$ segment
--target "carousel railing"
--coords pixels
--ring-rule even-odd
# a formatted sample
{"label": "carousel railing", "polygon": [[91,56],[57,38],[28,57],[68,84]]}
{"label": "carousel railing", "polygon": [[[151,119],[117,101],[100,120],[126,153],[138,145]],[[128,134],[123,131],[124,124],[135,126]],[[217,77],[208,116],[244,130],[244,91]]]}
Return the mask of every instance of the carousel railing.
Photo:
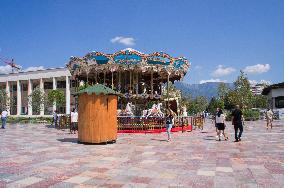
{"label": "carousel railing", "polygon": [[[137,131],[143,131],[160,130],[165,129],[165,118],[163,117],[156,117],[148,116],[150,117],[136,116],[119,116],[117,117],[118,125],[118,131],[128,130]],[[193,117],[191,116],[188,116],[184,117],[178,117],[174,118],[175,123],[173,124],[173,128],[179,128],[183,131],[185,130],[184,128],[192,125],[193,121]]]}
{"label": "carousel railing", "polygon": [[71,120],[71,116],[69,115],[58,115],[57,120],[57,126],[55,126],[59,129],[68,129],[70,128]]}
{"label": "carousel railing", "polygon": [[195,116],[192,120],[192,124],[194,127],[194,129],[198,128],[202,130],[203,130],[204,122],[205,124],[205,119],[204,118],[199,116]]}
{"label": "carousel railing", "polygon": [[[161,130],[165,129],[165,117],[153,117],[151,116],[147,117],[139,116],[118,116],[117,119],[118,127],[118,131],[126,130],[135,131],[148,131]],[[203,127],[203,119],[199,117],[187,116],[178,116],[180,117],[175,117],[174,120],[173,128],[178,128],[175,130],[181,130],[182,132],[189,129],[186,129],[187,127],[192,126],[198,126],[198,128],[201,124]],[[58,121],[57,128],[60,129],[69,129],[70,127],[70,119],[71,121],[70,115],[61,115],[58,117]]]}

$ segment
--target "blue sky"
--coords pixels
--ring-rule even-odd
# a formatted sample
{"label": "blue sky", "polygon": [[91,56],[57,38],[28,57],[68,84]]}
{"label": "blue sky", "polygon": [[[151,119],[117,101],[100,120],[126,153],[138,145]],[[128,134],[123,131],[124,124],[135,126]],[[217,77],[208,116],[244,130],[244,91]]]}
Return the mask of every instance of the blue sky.
{"label": "blue sky", "polygon": [[[22,65],[24,69],[33,69],[41,66],[45,68],[65,66],[71,56],[82,56],[91,51],[101,51],[107,53],[112,53],[125,48],[130,47],[145,53],[151,53],[155,51],[163,51],[175,57],[184,56],[190,60],[192,65],[183,81],[190,83],[196,83],[218,80],[230,82],[235,80],[241,69],[246,71],[250,80],[267,80],[273,83],[283,82],[284,60],[284,1],[269,0],[265,1],[257,0],[204,0],[188,1],[184,0],[167,1],[139,0],[119,1],[103,0],[97,1],[47,0],[43,1],[33,0],[0,0],[0,57],[14,58],[18,64]],[[0,61],[0,72],[7,69],[4,63]]]}

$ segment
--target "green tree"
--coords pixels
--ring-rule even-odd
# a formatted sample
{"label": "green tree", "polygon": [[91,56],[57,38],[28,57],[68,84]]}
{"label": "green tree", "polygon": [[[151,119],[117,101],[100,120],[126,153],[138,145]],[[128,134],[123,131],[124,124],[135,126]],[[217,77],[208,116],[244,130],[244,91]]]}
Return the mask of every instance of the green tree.
{"label": "green tree", "polygon": [[6,109],[6,107],[9,103],[9,97],[7,95],[6,91],[4,89],[0,89],[0,111],[1,111],[5,109]]}
{"label": "green tree", "polygon": [[200,112],[205,111],[208,105],[208,102],[206,97],[202,96],[198,96],[197,98],[193,99],[189,96],[185,97],[183,97],[181,101],[181,105],[187,107],[187,110],[188,114],[192,114],[190,115],[196,114]]}
{"label": "green tree", "polygon": [[268,101],[267,96],[259,95],[255,95],[254,97],[253,95],[253,100],[252,102],[253,106],[251,107],[256,108],[267,108],[268,106]]}
{"label": "green tree", "polygon": [[219,84],[218,89],[218,97],[222,100],[224,100],[230,90],[225,83],[223,83],[223,82]]}
{"label": "green tree", "polygon": [[235,96],[235,94],[234,90],[229,90],[229,91],[225,97],[224,100],[224,109],[230,110],[234,108],[235,106],[236,105],[232,102],[231,98],[234,98]]}
{"label": "green tree", "polygon": [[222,99],[218,98],[212,97],[209,103],[208,108],[207,108],[210,113],[213,114],[215,113],[217,108],[225,109],[224,108],[224,101]]}
{"label": "green tree", "polygon": [[56,105],[57,110],[58,108],[58,107],[62,106],[65,102],[65,97],[63,92],[59,90],[55,89],[57,90],[53,90],[48,93],[47,97],[47,101],[49,105]]}
{"label": "green tree", "polygon": [[240,74],[237,79],[234,83],[235,89],[231,92],[227,93],[229,94],[228,96],[229,102],[233,104],[234,105],[238,105],[242,108],[250,108],[252,107],[253,95],[250,89],[250,85],[248,79],[242,70],[241,72],[240,70]]}
{"label": "green tree", "polygon": [[38,87],[36,87],[28,97],[30,99],[29,102],[31,106],[32,104],[32,109],[34,114],[39,114],[41,110],[45,110],[43,108],[43,105],[46,103],[47,99],[46,101],[46,96],[43,90],[42,90]]}
{"label": "green tree", "polygon": [[201,112],[205,111],[208,105],[208,101],[206,97],[202,96],[198,96],[195,100],[197,111],[197,112]]}

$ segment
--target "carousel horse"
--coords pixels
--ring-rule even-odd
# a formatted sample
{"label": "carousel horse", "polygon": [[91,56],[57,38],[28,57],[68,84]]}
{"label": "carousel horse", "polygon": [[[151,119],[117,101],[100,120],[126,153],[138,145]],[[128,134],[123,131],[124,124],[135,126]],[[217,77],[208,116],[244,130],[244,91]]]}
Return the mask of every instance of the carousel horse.
{"label": "carousel horse", "polygon": [[118,110],[118,116],[133,116],[134,115],[133,110],[135,107],[135,106],[131,104],[133,103],[128,102],[126,106],[125,110]]}
{"label": "carousel horse", "polygon": [[188,114],[186,110],[186,107],[185,106],[181,108],[183,109],[180,111],[182,111],[181,115],[184,117],[188,116]]}
{"label": "carousel horse", "polygon": [[143,110],[143,116],[146,117],[150,117],[148,116],[155,117],[164,117],[164,114],[161,110],[162,103],[158,103],[157,105],[155,104],[153,104],[151,109],[145,110]]}

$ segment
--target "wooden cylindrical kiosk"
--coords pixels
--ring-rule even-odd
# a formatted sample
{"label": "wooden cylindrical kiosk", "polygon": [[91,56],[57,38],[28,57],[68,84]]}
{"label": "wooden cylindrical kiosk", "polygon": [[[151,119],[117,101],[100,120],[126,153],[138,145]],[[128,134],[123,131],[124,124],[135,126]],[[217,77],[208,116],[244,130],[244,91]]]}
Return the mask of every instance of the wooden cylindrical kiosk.
{"label": "wooden cylindrical kiosk", "polygon": [[79,117],[78,126],[78,141],[82,143],[105,143],[112,142],[116,141],[117,137],[117,92],[105,86],[100,84],[96,84],[78,92],[79,97],[78,106],[78,119]]}

